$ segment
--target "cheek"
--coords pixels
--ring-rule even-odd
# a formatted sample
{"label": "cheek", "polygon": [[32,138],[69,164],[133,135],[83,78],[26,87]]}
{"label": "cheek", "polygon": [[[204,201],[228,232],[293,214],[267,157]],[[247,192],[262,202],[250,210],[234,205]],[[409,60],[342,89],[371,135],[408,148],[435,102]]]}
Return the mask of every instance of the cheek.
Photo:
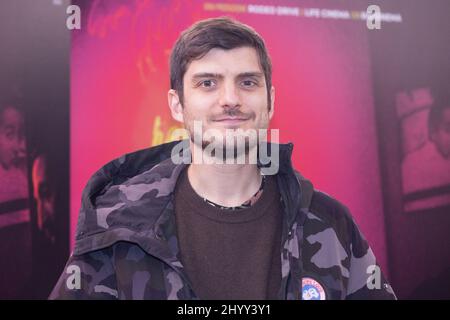
{"label": "cheek", "polygon": [[216,104],[216,100],[213,95],[205,95],[193,94],[189,96],[189,99],[185,99],[184,104],[184,108],[183,113],[184,111],[185,118],[194,119],[204,118],[207,114],[211,113],[211,112]]}
{"label": "cheek", "polygon": [[269,109],[267,97],[265,96],[258,96],[256,97],[252,97],[248,99],[245,103],[245,105],[255,112],[258,117],[263,118],[268,118],[269,113]]}
{"label": "cheek", "polygon": [[243,105],[248,107],[253,110],[257,113],[268,110],[268,102],[266,92],[265,94],[265,90],[264,93],[247,95],[243,95]]}
{"label": "cheek", "polygon": [[4,154],[12,152],[13,147],[13,143],[9,140],[5,138],[0,138],[0,154]]}

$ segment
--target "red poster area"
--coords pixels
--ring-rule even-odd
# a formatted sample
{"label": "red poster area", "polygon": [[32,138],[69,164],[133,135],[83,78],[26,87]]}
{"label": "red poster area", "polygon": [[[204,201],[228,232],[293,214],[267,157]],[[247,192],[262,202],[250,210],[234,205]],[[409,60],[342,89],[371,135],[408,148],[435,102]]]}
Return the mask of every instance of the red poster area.
{"label": "red poster area", "polygon": [[[273,82],[276,89],[275,115],[270,128],[280,128],[280,142],[294,141],[294,164],[307,177],[311,179],[317,188],[324,190],[347,204],[366,235],[383,267],[385,263],[384,230],[372,91],[366,27],[358,14],[362,7],[348,8],[348,20],[338,16],[318,18],[313,15],[314,10],[275,9],[284,4],[273,0],[274,14],[265,12],[261,8],[249,10],[251,2],[236,4],[225,1],[170,1],[93,1],[90,7],[80,1],[82,12],[86,17],[81,31],[74,31],[71,64],[71,226],[73,239],[82,190],[90,176],[105,163],[125,153],[167,141],[171,132],[180,126],[171,119],[167,104],[167,91],[169,87],[169,73],[168,62],[170,51],[180,32],[196,21],[208,17],[228,15],[254,27],[265,39],[273,64]],[[323,7],[333,2],[323,1],[319,3]],[[286,7],[293,5],[286,1]]]}

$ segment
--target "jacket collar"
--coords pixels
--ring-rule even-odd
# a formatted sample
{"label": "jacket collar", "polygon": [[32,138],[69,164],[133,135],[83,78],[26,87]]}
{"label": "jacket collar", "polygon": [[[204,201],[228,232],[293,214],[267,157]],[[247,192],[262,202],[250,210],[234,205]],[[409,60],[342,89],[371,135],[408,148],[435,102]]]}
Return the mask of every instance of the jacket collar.
{"label": "jacket collar", "polygon": [[[83,192],[82,199],[82,206],[79,216],[74,254],[80,254],[109,246],[118,241],[128,241],[137,243],[147,251],[151,251],[155,241],[159,243],[163,240],[168,242],[172,253],[163,253],[169,259],[173,259],[176,252],[176,242],[171,239],[174,235],[173,202],[173,193],[179,175],[186,164],[176,164],[172,162],[171,158],[172,149],[181,141],[177,141],[127,154],[108,163],[95,173],[88,182]],[[300,209],[309,206],[313,190],[311,183],[294,170],[291,160],[293,144],[278,144],[280,154],[279,159],[279,170],[277,178],[283,201],[285,205],[286,221],[288,225],[292,225]],[[272,150],[273,144],[269,144],[268,149]]]}

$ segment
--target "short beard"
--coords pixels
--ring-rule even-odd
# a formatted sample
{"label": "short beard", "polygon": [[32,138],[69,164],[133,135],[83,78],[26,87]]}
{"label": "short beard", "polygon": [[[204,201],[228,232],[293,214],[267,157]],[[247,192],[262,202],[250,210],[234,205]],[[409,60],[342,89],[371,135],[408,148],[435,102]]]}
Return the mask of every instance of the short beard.
{"label": "short beard", "polygon": [[201,151],[209,157],[212,157],[224,163],[237,163],[249,163],[251,159],[256,157],[257,147],[260,142],[260,138],[258,134],[253,137],[239,135],[234,132],[230,136],[224,135],[220,137],[211,137],[210,139],[202,137],[194,138],[193,132],[190,135],[190,140],[195,146],[201,149]]}

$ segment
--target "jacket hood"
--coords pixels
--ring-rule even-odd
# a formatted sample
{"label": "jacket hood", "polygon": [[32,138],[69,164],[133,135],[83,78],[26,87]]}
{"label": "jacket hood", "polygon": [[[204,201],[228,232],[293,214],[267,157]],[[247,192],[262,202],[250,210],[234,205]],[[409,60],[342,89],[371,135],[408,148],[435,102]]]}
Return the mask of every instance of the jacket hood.
{"label": "jacket hood", "polygon": [[[173,192],[179,175],[187,164],[176,164],[171,160],[172,149],[180,142],[188,143],[188,140],[167,143],[124,155],[108,163],[92,175],[82,193],[82,204],[79,214],[74,253],[76,255],[110,246],[118,241],[124,241],[135,242],[145,249],[150,250],[153,241],[160,239],[165,225],[173,212]],[[301,208],[309,208],[314,189],[310,181],[304,178],[293,169],[291,159],[293,144],[278,144],[268,143],[269,152],[276,146],[279,151],[279,169],[277,175],[278,186],[288,215],[287,220],[289,224],[293,223]],[[263,165],[259,163],[260,168],[271,164]]]}

